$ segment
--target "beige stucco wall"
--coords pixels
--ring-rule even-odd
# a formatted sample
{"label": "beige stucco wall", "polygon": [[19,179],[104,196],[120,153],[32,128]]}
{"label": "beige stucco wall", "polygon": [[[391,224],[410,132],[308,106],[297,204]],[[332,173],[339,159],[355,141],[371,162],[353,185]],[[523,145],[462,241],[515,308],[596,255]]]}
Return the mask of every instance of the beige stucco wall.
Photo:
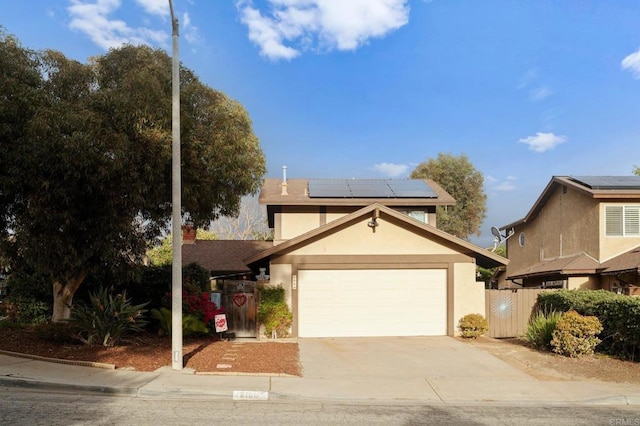
{"label": "beige stucco wall", "polygon": [[374,231],[366,224],[370,221],[370,217],[365,217],[353,224],[353,225],[325,237],[300,248],[291,253],[297,255],[316,255],[320,254],[341,255],[356,254],[360,255],[375,254],[457,254],[456,251],[415,233],[389,222],[382,217],[377,220],[379,225]]}
{"label": "beige stucco wall", "polygon": [[458,325],[460,318],[471,313],[478,313],[486,317],[485,312],[485,291],[484,282],[476,282],[476,271],[475,264],[471,263],[455,263],[453,267],[454,287],[454,320],[455,335],[459,335]]}
{"label": "beige stucco wall", "polygon": [[[277,219],[275,232],[276,238],[276,244],[291,239],[357,211],[360,207],[340,206],[327,207],[323,209],[317,206],[282,206],[282,212],[276,214]],[[427,223],[435,227],[436,225],[436,213],[428,211],[426,214]]]}
{"label": "beige stucco wall", "polygon": [[580,290],[595,290],[600,288],[600,278],[595,276],[584,276],[580,277],[569,277],[567,281],[567,286],[570,291],[575,289]]}
{"label": "beige stucco wall", "polygon": [[[279,224],[280,226],[276,233],[281,240],[287,240],[296,237],[321,226],[319,208],[314,211],[298,211],[290,209],[288,210],[285,206],[282,213],[279,213]],[[279,225],[277,221],[275,225]]]}
{"label": "beige stucco wall", "polygon": [[[562,186],[557,186],[541,210],[538,215],[527,222],[514,227],[514,235],[507,240],[507,253],[510,263],[507,267],[507,276],[521,271],[543,260],[576,254],[584,252],[597,259],[600,253],[599,236],[599,213],[598,202],[580,191],[568,187],[565,194]],[[519,241],[521,232],[525,237],[525,243],[522,247]]]}
{"label": "beige stucco wall", "polygon": [[600,208],[599,234],[601,246],[602,248],[600,261],[605,261],[640,245],[640,237],[628,237],[622,236],[618,237],[608,236],[605,235],[605,206],[636,206],[640,205],[639,203],[601,203]]}

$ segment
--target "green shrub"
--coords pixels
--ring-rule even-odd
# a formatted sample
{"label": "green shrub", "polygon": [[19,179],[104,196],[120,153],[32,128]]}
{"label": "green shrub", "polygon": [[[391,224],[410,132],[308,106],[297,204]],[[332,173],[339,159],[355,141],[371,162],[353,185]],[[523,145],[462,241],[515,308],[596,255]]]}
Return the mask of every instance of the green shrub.
{"label": "green shrub", "polygon": [[[210,330],[207,327],[204,322],[193,315],[183,315],[182,321],[183,337],[188,337],[195,334],[208,334]],[[172,334],[172,311],[163,307],[159,309],[152,309],[150,312],[151,316],[158,321],[160,334],[168,336]]]}
{"label": "green shrub", "polygon": [[260,297],[260,303],[265,304],[276,303],[285,301],[285,290],[282,286],[275,287],[259,287]]}
{"label": "green shrub", "polygon": [[553,310],[561,312],[565,312],[573,310],[583,315],[596,315],[594,308],[597,302],[612,300],[618,300],[625,297],[605,290],[562,290],[543,292],[538,296],[537,301],[539,308],[545,312],[549,312]]}
{"label": "green shrub", "polygon": [[638,360],[640,353],[640,298],[620,295],[604,290],[593,291],[561,290],[552,292],[543,292],[538,297],[538,304],[543,310],[552,308],[562,311],[574,310],[581,314],[596,316],[600,320],[603,330],[600,335],[602,342],[597,346],[597,350],[625,359]]}
{"label": "green shrub", "polygon": [[291,327],[293,316],[286,302],[277,302],[275,303],[269,303],[260,307],[258,318],[261,324],[265,325],[265,332],[267,336],[278,337],[284,337],[288,336],[290,327]]}
{"label": "green shrub", "polygon": [[467,338],[476,338],[484,334],[488,331],[488,323],[486,319],[480,314],[468,314],[459,319],[459,326],[460,332],[462,337]]}
{"label": "green shrub", "polygon": [[551,346],[554,352],[571,357],[576,357],[593,354],[596,346],[601,342],[596,336],[604,329],[596,316],[583,316],[572,310],[563,314],[557,322],[556,327],[552,334]]}
{"label": "green shrub", "polygon": [[[116,286],[118,292],[126,291],[133,303],[137,304],[148,303],[147,309],[157,309],[170,306],[170,294],[172,290],[172,268],[170,264],[161,266],[148,266],[140,267],[138,271],[134,274],[134,278],[126,282],[123,282]],[[192,294],[200,294],[205,291],[209,294],[210,288],[210,272],[206,269],[195,263],[191,263],[183,267],[182,274],[182,288]]]}
{"label": "green shrub", "polygon": [[20,296],[12,296],[2,301],[0,305],[0,316],[7,317],[10,321],[25,325],[34,325],[49,322],[52,312],[52,307],[49,303],[43,302],[33,298],[28,298]]}
{"label": "green shrub", "polygon": [[640,298],[627,296],[622,296],[618,299],[600,301],[595,304],[594,309],[595,314],[601,322],[604,330],[601,334],[602,342],[598,347],[598,350],[604,352],[623,358],[637,361],[640,350]]}
{"label": "green shrub", "polygon": [[529,321],[525,337],[532,345],[538,348],[551,349],[552,334],[556,327],[557,322],[562,315],[562,312],[553,311],[546,313],[542,311],[537,311]]}
{"label": "green shrub", "polygon": [[203,292],[211,292],[211,273],[205,268],[196,263],[191,263],[183,267],[182,271],[183,279],[183,286],[193,285],[199,290],[198,293]]}
{"label": "green shrub", "polygon": [[172,276],[171,265],[167,266],[146,266],[141,268],[139,280],[132,280],[118,287],[118,291],[126,291],[133,303],[138,304],[148,302],[147,309],[160,308],[163,304],[164,299],[171,290],[171,284]]}
{"label": "green shrub", "polygon": [[69,322],[77,332],[80,340],[89,345],[93,345],[95,341],[100,341],[103,346],[114,346],[122,336],[131,333],[143,331],[147,323],[144,317],[146,303],[138,305],[132,305],[125,292],[121,294],[114,294],[106,289],[100,289],[94,293],[90,294],[89,303],[79,303],[71,310],[71,317]]}
{"label": "green shrub", "polygon": [[293,316],[285,300],[285,289],[281,286],[275,287],[259,287],[260,297],[260,303],[258,311],[258,320],[265,328],[265,334],[269,337],[287,337],[292,323]]}

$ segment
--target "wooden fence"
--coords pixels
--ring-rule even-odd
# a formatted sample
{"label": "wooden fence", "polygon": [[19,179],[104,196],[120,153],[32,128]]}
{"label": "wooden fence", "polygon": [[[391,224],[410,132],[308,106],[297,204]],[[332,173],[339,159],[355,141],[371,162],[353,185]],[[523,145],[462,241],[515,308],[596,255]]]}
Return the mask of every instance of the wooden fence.
{"label": "wooden fence", "polygon": [[537,300],[537,295],[544,291],[554,291],[549,289],[505,289],[501,290],[485,290],[485,315],[488,321],[489,326],[488,337],[499,338],[518,337],[523,335],[526,331],[528,323]]}

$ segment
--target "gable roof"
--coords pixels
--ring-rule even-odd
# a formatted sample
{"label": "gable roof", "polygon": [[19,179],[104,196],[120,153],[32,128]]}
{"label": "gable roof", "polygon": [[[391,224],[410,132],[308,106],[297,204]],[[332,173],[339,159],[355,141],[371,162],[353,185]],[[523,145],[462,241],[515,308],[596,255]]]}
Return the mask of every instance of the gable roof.
{"label": "gable roof", "polygon": [[560,257],[539,262],[525,269],[507,277],[508,280],[546,276],[567,276],[574,275],[595,274],[600,265],[598,261],[585,253],[582,253],[565,257]]}
{"label": "gable roof", "polygon": [[442,241],[450,246],[455,247],[459,252],[475,258],[478,265],[487,268],[499,266],[508,264],[508,259],[459,238],[453,236],[432,226],[414,219],[381,204],[374,203],[359,210],[306,233],[286,241],[254,255],[245,257],[244,262],[249,265],[263,259],[295,249],[304,245],[317,238],[330,233],[349,223],[370,215],[377,210],[380,215],[385,214],[400,221],[417,230],[425,231],[433,239]]}
{"label": "gable roof", "polygon": [[251,256],[267,249],[273,246],[273,241],[253,240],[197,240],[192,244],[184,244],[182,247],[182,256],[183,266],[192,263],[197,263],[208,270],[215,273],[248,273],[252,270],[242,260],[244,257]]}
{"label": "gable roof", "polygon": [[[287,195],[282,195],[282,179],[269,178],[265,180],[261,189],[259,199],[260,204],[283,206],[287,205],[344,206],[365,206],[375,203],[391,206],[442,206],[455,204],[455,199],[433,180],[427,179],[422,180],[434,191],[436,197],[350,197],[317,197],[313,198],[309,196],[309,179],[287,179]],[[356,182],[363,182],[384,181],[383,179],[355,179]],[[399,181],[413,181],[408,179],[398,180]],[[345,181],[343,179],[334,181]],[[386,181],[395,181],[387,179]]]}
{"label": "gable roof", "polygon": [[499,227],[503,230],[528,222],[535,218],[558,187],[559,188],[565,186],[576,190],[593,199],[610,200],[617,199],[621,200],[628,199],[633,199],[640,200],[640,176],[553,176],[552,178],[525,217],[512,223]]}

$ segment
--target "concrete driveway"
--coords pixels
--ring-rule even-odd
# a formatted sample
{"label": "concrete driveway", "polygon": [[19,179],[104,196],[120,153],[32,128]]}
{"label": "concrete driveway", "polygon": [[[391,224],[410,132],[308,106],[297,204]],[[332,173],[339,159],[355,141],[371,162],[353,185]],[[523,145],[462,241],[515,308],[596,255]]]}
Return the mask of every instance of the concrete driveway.
{"label": "concrete driveway", "polygon": [[[579,402],[616,398],[624,391],[619,384],[590,383],[571,381],[543,381],[531,376],[488,353],[450,337],[377,337],[373,338],[300,338],[298,342],[303,373],[303,379],[273,378],[271,392],[283,395],[303,395],[308,398],[357,399],[370,399],[403,401],[416,400],[434,403],[456,403],[488,401],[505,403],[523,401],[547,402],[551,404],[570,401]],[[627,390],[635,395],[639,389],[635,387]]]}
{"label": "concrete driveway", "polygon": [[523,379],[531,377],[489,354],[449,337],[381,337],[359,338],[299,338],[300,355],[304,377],[332,378],[356,377],[381,378],[414,378],[418,376],[436,379],[441,377],[467,379]]}

